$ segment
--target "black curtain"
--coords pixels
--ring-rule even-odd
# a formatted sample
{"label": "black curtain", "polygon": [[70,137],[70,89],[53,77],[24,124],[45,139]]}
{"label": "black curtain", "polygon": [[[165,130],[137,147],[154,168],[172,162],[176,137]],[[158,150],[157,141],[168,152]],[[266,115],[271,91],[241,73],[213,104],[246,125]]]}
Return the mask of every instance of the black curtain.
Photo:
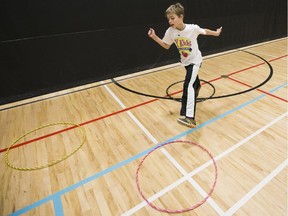
{"label": "black curtain", "polygon": [[[147,31],[151,26],[155,29],[159,37],[163,36],[168,26],[164,13],[167,7],[176,1],[158,0],[121,0],[100,1],[86,0],[52,0],[48,1],[40,0],[1,0],[0,5],[0,81],[0,104],[3,104],[92,82],[127,74],[179,61],[178,53],[175,47],[168,51],[163,49],[147,36]],[[199,45],[204,55],[214,53],[287,36],[287,0],[261,0],[222,0],[218,1],[204,0],[180,1],[185,6],[185,23],[197,23],[200,27],[215,29],[223,25],[223,34],[219,37],[199,36]]]}

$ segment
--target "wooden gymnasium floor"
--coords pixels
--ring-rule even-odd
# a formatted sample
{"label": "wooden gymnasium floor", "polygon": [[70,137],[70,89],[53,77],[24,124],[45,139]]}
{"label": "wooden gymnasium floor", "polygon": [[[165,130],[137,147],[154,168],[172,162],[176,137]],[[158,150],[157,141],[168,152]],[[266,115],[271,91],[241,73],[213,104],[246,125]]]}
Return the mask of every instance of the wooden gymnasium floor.
{"label": "wooden gymnasium floor", "polygon": [[[281,216],[287,215],[287,38],[276,40],[206,57],[200,72],[200,78],[213,84],[216,91],[214,97],[241,92],[261,84],[273,71],[273,76],[263,85],[254,90],[234,96],[210,99],[197,104],[197,129],[190,129],[180,125],[176,122],[181,104],[177,101],[147,97],[132,93],[117,86],[109,80],[63,91],[53,94],[1,106],[0,117],[0,128],[1,134],[0,151],[0,215],[92,215],[115,216],[120,215],[155,216],[168,214],[150,207],[140,195],[136,182],[136,172],[140,162],[148,152],[157,146],[177,140],[188,141],[171,143],[150,153],[141,166],[138,173],[140,190],[157,208],[175,210],[191,208],[205,199],[208,200],[196,209],[178,215],[198,215],[202,216],[227,215],[274,215]],[[174,83],[184,79],[184,69],[176,64],[117,78],[118,83],[130,89],[152,95],[165,96],[167,87]],[[35,168],[67,155],[82,144],[83,137],[81,128],[85,130],[87,139],[80,149],[62,162],[42,169],[22,171],[8,167],[5,162],[5,151],[18,137],[36,128],[39,129],[23,137],[8,151],[8,159],[12,166],[26,168]],[[203,84],[200,95],[204,99],[213,93],[211,84]],[[168,92],[175,97],[180,97],[182,88],[180,83],[172,86]],[[80,128],[67,125],[50,125],[58,122],[70,122],[80,124]],[[216,184],[210,198],[207,197],[213,187],[217,173]],[[207,152],[211,153],[216,164],[217,172],[212,160]],[[38,128],[48,124],[46,128]],[[191,142],[199,143],[199,147]]]}

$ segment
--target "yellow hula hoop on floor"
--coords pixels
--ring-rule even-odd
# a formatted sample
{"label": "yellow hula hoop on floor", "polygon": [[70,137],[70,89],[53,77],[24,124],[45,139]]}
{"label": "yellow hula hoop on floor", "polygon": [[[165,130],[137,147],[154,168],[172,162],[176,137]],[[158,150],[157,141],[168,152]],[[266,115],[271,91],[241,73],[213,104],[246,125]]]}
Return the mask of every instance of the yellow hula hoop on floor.
{"label": "yellow hula hoop on floor", "polygon": [[[5,161],[8,166],[14,169],[22,171],[28,171],[37,170],[49,167],[58,163],[66,159],[75,153],[82,147],[86,140],[86,132],[84,128],[77,124],[69,122],[56,122],[58,123],[53,123],[41,126],[30,131],[21,136],[12,143],[8,148],[5,153]],[[34,167],[19,167],[12,164],[9,160],[9,152],[12,147],[20,140],[26,136],[34,132],[39,130],[50,126],[54,126],[55,125],[70,125],[75,126],[81,129],[82,135],[82,141],[80,145],[74,150],[65,156],[62,157],[54,160],[46,164]]]}

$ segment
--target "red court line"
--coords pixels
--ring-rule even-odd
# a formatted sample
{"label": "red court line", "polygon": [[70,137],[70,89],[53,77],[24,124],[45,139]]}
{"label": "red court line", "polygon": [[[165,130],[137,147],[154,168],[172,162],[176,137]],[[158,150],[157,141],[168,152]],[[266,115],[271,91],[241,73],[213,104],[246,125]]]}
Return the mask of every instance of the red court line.
{"label": "red court line", "polygon": [[281,59],[282,58],[287,57],[288,55],[287,54],[279,57],[277,57],[269,61],[270,62]]}
{"label": "red court line", "polygon": [[[82,126],[99,120],[104,119],[117,114],[133,109],[137,107],[145,105],[153,102],[160,99],[152,99],[154,100],[147,101],[130,107],[114,112],[97,118],[84,122],[78,125]],[[9,149],[13,149],[30,143],[55,135],[60,133],[65,132],[72,129],[77,128],[77,126],[73,126],[66,128],[52,133],[46,134],[48,135],[41,136],[37,138],[29,140],[25,142],[15,145]],[[1,150],[0,149],[0,153],[7,151],[8,148],[6,148]]]}
{"label": "red court line", "polygon": [[[265,63],[266,62],[261,62],[263,63],[260,63],[256,65],[254,65],[250,67],[242,69],[238,71],[232,72],[234,73],[227,74],[227,76],[230,76],[244,71],[257,67],[261,65],[264,65]],[[287,57],[287,54],[270,60],[267,62],[270,62],[278,60],[282,58]]]}
{"label": "red court line", "polygon": [[[281,100],[285,102],[288,102],[288,100],[285,99],[277,96],[268,92],[264,91],[260,89],[256,89],[256,90],[261,92],[265,94],[276,98]],[[230,77],[227,78],[229,79],[236,82],[251,88],[252,87],[254,87],[238,80],[234,79]]]}
{"label": "red court line", "polygon": [[[233,72],[227,75],[229,76],[242,72],[253,68],[257,67],[261,65],[264,65],[265,63],[266,62],[261,62],[263,63],[260,63],[256,65],[246,68],[240,70],[235,72]],[[287,54],[270,60],[267,62],[270,62],[281,59],[282,58],[287,57]]]}
{"label": "red court line", "polygon": [[[78,124],[81,126],[100,120],[104,119],[117,114],[145,105],[153,102],[158,100],[160,99],[154,99],[147,101],[130,107],[111,113],[94,119]],[[17,144],[10,148],[11,149],[12,149],[23,146],[36,141],[41,140],[48,137],[59,134],[60,133],[76,128],[78,126],[73,126],[66,128],[49,134],[33,139],[32,139],[22,143]],[[232,73],[228,74],[228,76],[245,71],[246,71],[252,68],[257,67],[266,63],[259,63],[259,64],[246,68],[240,70]],[[269,61],[269,62],[277,60],[287,56],[287,53],[286,55],[275,58]],[[219,77],[208,81],[211,82],[221,79],[221,77]],[[0,153],[6,152],[8,148],[5,148],[0,150]],[[265,94],[270,95],[274,97],[278,97],[270,94],[271,93],[264,92]],[[179,91],[173,93],[172,95],[182,92],[182,90]],[[279,99],[284,100],[288,102],[284,99],[279,98]],[[233,78],[228,77],[231,79]]]}
{"label": "red court line", "polygon": [[264,65],[266,63],[264,62],[262,63],[260,63],[256,65],[248,67],[249,68],[245,68],[235,72],[229,74],[226,76],[230,76],[244,71],[257,67],[261,65]]}

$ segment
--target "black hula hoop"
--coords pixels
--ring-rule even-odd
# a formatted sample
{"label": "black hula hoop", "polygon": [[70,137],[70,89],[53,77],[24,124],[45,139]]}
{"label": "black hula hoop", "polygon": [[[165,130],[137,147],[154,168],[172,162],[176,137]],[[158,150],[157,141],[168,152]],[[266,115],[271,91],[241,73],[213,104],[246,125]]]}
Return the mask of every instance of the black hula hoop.
{"label": "black hula hoop", "polygon": [[[169,94],[168,93],[169,88],[170,88],[174,85],[178,83],[182,82],[184,81],[180,81],[172,84],[166,89],[167,96],[164,97],[162,96],[153,95],[140,92],[138,92],[134,90],[128,88],[120,84],[113,78],[111,78],[112,82],[119,87],[125,90],[139,95],[144,96],[160,99],[173,100],[179,102],[181,102],[181,98],[174,98]],[[196,102],[201,102],[209,99],[212,98],[215,93],[215,88],[212,84],[207,81],[203,80],[199,80],[208,84],[212,87],[213,91],[211,95],[212,96],[210,96],[206,98],[198,98],[197,97]]]}
{"label": "black hula hoop", "polygon": [[[272,78],[273,74],[273,68],[269,62],[263,58],[253,53],[246,51],[242,50],[240,51],[245,52],[251,55],[253,55],[259,58],[265,62],[268,66],[270,70],[269,76],[261,83],[249,89],[239,92],[231,94],[224,95],[218,96],[214,96],[215,92],[215,87],[209,82],[203,80],[199,80],[208,84],[213,88],[213,92],[211,96],[207,98],[198,98],[197,97],[196,102],[201,102],[210,99],[216,99],[234,96],[249,92],[258,88],[266,83]],[[113,78],[112,77],[111,81],[119,87],[130,92],[140,95],[154,98],[161,99],[172,100],[180,102],[182,100],[179,98],[173,98],[172,96],[167,93],[169,89],[172,86],[180,82],[184,82],[182,81],[181,81],[174,83],[167,88],[166,90],[167,96],[164,97],[160,96],[152,95],[135,91],[124,86],[120,84]],[[228,75],[224,77],[227,77],[228,79],[229,75]]]}
{"label": "black hula hoop", "polygon": [[[211,86],[213,90],[212,94],[208,97],[204,98],[196,98],[196,102],[202,102],[209,99],[213,97],[216,91],[215,87],[210,82],[200,79],[198,79],[202,82]],[[181,98],[173,98],[169,93],[169,89],[173,86],[179,83],[184,82],[184,80],[180,81],[174,83],[169,86],[168,87],[166,90],[166,92],[167,96],[171,98],[171,99],[176,101],[181,102]]]}

